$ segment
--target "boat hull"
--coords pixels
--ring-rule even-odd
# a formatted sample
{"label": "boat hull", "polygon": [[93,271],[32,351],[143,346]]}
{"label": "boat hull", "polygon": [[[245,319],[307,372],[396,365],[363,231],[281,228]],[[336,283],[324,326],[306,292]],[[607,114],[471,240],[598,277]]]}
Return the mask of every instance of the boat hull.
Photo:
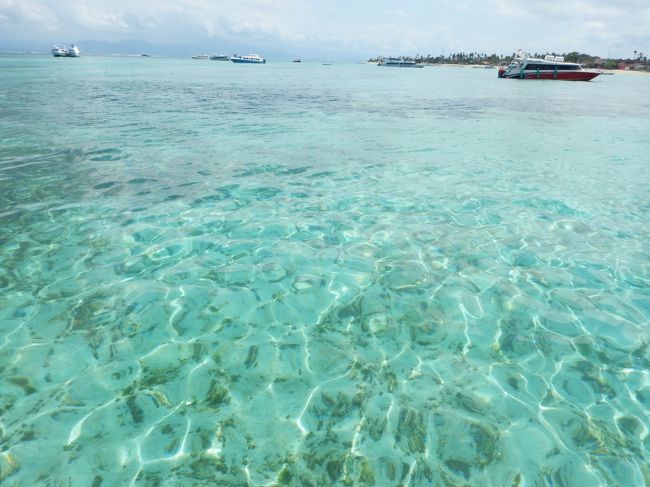
{"label": "boat hull", "polygon": [[267,62],[264,60],[259,60],[261,61],[253,60],[241,59],[231,58],[232,63],[251,64],[264,64]]}
{"label": "boat hull", "polygon": [[515,73],[510,75],[506,75],[506,69],[499,69],[498,74],[498,78],[523,79],[559,80],[574,81],[589,81],[600,75],[600,72],[586,71],[566,71],[562,72],[548,71],[524,71],[523,74],[519,73]]}

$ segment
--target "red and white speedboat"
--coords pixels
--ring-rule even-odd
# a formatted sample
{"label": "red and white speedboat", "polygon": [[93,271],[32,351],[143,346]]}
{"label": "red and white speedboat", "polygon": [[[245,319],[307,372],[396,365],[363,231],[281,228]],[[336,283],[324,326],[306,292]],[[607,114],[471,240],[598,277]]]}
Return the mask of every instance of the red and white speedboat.
{"label": "red and white speedboat", "polygon": [[564,80],[583,81],[588,81],[603,73],[598,71],[584,70],[580,64],[568,62],[565,62],[563,57],[559,56],[547,55],[542,59],[529,57],[528,53],[518,51],[507,68],[500,68],[498,72],[498,78],[529,79]]}

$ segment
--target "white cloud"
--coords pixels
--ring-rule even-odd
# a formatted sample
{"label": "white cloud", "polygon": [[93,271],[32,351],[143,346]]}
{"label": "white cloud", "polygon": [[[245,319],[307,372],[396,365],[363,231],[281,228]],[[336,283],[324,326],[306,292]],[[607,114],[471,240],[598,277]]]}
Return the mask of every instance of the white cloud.
{"label": "white cloud", "polygon": [[606,22],[610,29],[619,29],[623,27],[618,22],[638,24],[641,17],[650,15],[650,3],[646,0],[619,0],[615,2],[600,0],[576,0],[572,1],[560,0],[491,0],[498,14],[506,17],[511,16],[529,17],[548,22],[573,22],[582,23],[593,20]]}
{"label": "white cloud", "polygon": [[70,10],[69,13],[77,24],[81,27],[96,30],[110,30],[125,31],[129,29],[129,25],[124,20],[121,14],[101,10],[83,5],[79,5],[74,10]]}
{"label": "white cloud", "polygon": [[39,27],[45,30],[54,30],[57,26],[56,18],[53,13],[43,2],[26,0],[0,0],[0,18],[3,22],[12,26],[26,26],[32,29]]}
{"label": "white cloud", "polygon": [[614,2],[607,0],[490,0],[499,16],[512,19],[514,24],[525,22],[533,34],[527,37],[535,40],[535,49],[544,49],[543,45],[549,46],[548,50],[580,50],[596,54],[626,56],[628,50],[650,44],[650,3],[646,0],[618,0]]}
{"label": "white cloud", "polygon": [[490,0],[463,0],[459,3],[451,0],[411,0],[398,4],[390,0],[248,0],[229,1],[219,0],[0,0],[0,39],[24,39],[52,41],[54,37],[66,39],[107,40],[136,39],[169,44],[179,44],[210,39],[255,40],[277,45],[330,47],[344,51],[349,48],[398,53],[437,53],[443,49],[509,52],[516,47],[528,46],[532,50],[584,50],[589,52],[626,51],[632,48],[649,49],[650,2],[646,0]]}

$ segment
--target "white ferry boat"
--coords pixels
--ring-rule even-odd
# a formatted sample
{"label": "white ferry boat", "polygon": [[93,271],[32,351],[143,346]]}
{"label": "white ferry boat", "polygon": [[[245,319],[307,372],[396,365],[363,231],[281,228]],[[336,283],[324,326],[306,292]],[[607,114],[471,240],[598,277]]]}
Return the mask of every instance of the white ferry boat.
{"label": "white ferry boat", "polygon": [[69,48],[66,46],[59,46],[53,45],[51,49],[51,54],[55,57],[80,57],[80,51],[78,47],[73,43]]}
{"label": "white ferry boat", "polygon": [[252,54],[244,56],[239,56],[236,54],[229,59],[234,63],[244,63],[261,64],[265,64],[267,61],[256,54]]}
{"label": "white ferry boat", "polygon": [[498,72],[498,78],[525,79],[567,80],[580,81],[588,81],[602,74],[600,71],[584,70],[581,65],[577,63],[565,62],[563,56],[546,55],[543,59],[530,57],[530,55],[522,51],[518,51],[506,68],[500,68]]}
{"label": "white ferry boat", "polygon": [[412,60],[408,60],[403,58],[388,57],[390,58],[381,59],[378,64],[378,66],[393,67],[423,68],[423,64],[419,64]]}
{"label": "white ferry boat", "polygon": [[67,57],[67,49],[64,45],[64,47],[53,45],[51,49],[51,54],[55,57]]}

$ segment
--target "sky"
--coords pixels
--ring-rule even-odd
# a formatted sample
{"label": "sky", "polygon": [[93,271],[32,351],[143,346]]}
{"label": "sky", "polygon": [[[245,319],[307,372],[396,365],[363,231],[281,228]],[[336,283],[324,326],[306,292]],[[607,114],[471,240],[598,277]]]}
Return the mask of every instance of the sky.
{"label": "sky", "polygon": [[399,1],[375,0],[216,0],[0,0],[0,49],[29,50],[41,46],[45,52],[51,44],[95,41],[94,46],[117,42],[123,50],[139,41],[166,46],[172,51],[204,47],[209,53],[222,46],[224,50],[238,46],[255,49],[263,55],[266,50],[294,55],[325,54],[336,57],[371,55],[436,55],[460,51],[510,54],[518,49],[538,53],[578,51],[608,57],[634,57],[634,50],[650,54],[650,0],[403,0]]}

